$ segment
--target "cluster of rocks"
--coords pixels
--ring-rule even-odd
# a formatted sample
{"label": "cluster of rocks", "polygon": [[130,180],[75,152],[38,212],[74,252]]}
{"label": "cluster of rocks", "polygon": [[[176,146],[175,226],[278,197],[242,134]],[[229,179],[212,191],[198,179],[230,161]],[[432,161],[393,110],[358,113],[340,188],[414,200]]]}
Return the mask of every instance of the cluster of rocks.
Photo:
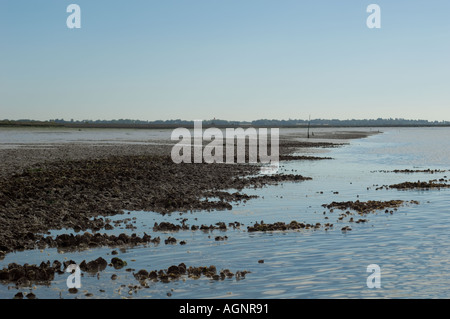
{"label": "cluster of rocks", "polygon": [[[141,155],[137,156],[114,156],[103,158],[63,161],[40,164],[5,178],[0,178],[0,222],[5,230],[0,233],[0,251],[7,252],[22,249],[34,249],[40,234],[44,234],[52,229],[96,230],[113,228],[112,224],[97,216],[109,216],[121,213],[125,210],[143,210],[159,212],[163,214],[175,211],[214,210],[224,210],[232,208],[230,201],[247,200],[254,197],[238,193],[227,193],[222,190],[234,189],[241,190],[245,187],[257,187],[287,181],[304,181],[312,178],[292,174],[280,175],[254,176],[260,171],[257,165],[238,164],[234,165],[222,164],[175,164],[169,156]],[[207,198],[212,196],[220,199],[212,201]],[[63,242],[71,239],[61,238]]]}
{"label": "cluster of rocks", "polygon": [[222,201],[227,201],[231,202],[236,201],[242,201],[244,202],[251,199],[259,197],[256,195],[250,195],[237,192],[232,193],[221,191],[208,191],[210,192],[205,192],[204,195],[207,198],[217,198]]}
{"label": "cluster of rocks", "polygon": [[127,262],[117,257],[113,257],[111,260],[111,265],[116,269],[120,269],[126,266],[127,264]]}
{"label": "cluster of rocks", "polygon": [[[158,223],[154,222],[153,231],[166,231],[173,232],[183,230],[190,230],[194,231],[198,230],[207,231],[217,230],[226,231],[228,228],[225,222],[219,222],[214,225],[205,225],[203,224],[199,226],[195,225],[190,226],[190,227],[183,222],[180,226],[169,222],[164,222]],[[242,225],[238,222],[229,223],[229,227],[238,228]]]}
{"label": "cluster of rocks", "polygon": [[[142,287],[148,287],[147,280],[155,282],[167,282],[185,277],[192,279],[198,279],[203,276],[213,280],[221,280],[234,278],[237,280],[243,279],[251,271],[239,271],[233,272],[228,269],[217,271],[216,266],[187,267],[183,262],[178,265],[173,265],[166,269],[148,271],[143,269],[133,274]],[[22,265],[12,263],[0,270],[0,282],[4,284],[7,283],[13,283],[19,287],[29,287],[36,284],[46,285],[50,285],[56,274],[60,275],[65,273],[70,264],[76,264],[73,260],[69,260],[62,263],[56,260],[52,263],[48,262],[42,262],[39,266],[26,264]],[[109,264],[104,258],[100,257],[96,259],[88,262],[84,260],[78,265],[81,271],[94,274],[105,270],[107,266],[112,267],[117,270],[127,266],[126,262],[119,258],[113,257]],[[15,299],[21,299],[25,297],[31,299],[37,298],[33,293],[24,294],[21,291],[14,296]],[[69,293],[77,293],[78,289],[70,288]],[[113,274],[110,279],[114,280],[117,279],[117,274]],[[127,271],[133,271],[133,269],[127,269]],[[133,287],[138,289],[139,287]]]}
{"label": "cluster of rocks", "polygon": [[50,236],[44,237],[35,243],[39,247],[54,247],[62,249],[76,249],[80,250],[90,248],[106,246],[112,247],[125,245],[128,246],[133,246],[150,243],[156,244],[160,244],[160,238],[158,237],[153,238],[146,233],[141,237],[135,234],[127,235],[129,234],[122,233],[118,235],[111,235],[98,233],[92,234],[88,232],[81,234],[64,234],[58,235],[54,238]]}
{"label": "cluster of rocks", "polygon": [[39,266],[35,265],[27,265],[29,264],[20,265],[15,263],[11,263],[6,267],[0,270],[0,282],[10,282],[14,283],[19,286],[30,286],[31,283],[44,284],[48,285],[54,278],[56,272],[60,271],[61,263],[57,262],[50,265],[50,262],[45,263],[43,261]]}
{"label": "cluster of rocks", "polygon": [[447,170],[437,169],[428,169],[420,170],[402,169],[395,169],[395,170],[388,171],[390,170],[383,170],[373,171],[373,172],[392,173],[404,173],[408,174],[413,173],[430,173],[428,174],[442,173],[447,172]]}
{"label": "cluster of rocks", "polygon": [[[321,205],[329,209],[337,208],[335,209],[345,210],[350,209],[362,214],[365,214],[379,210],[383,210],[388,208],[392,209],[393,208],[395,209],[403,205],[404,205],[405,201],[401,200],[379,201],[375,201],[371,200],[364,202],[358,200],[356,201],[334,202],[327,204]],[[410,203],[416,204],[419,202],[414,201],[410,201]]]}
{"label": "cluster of rocks", "polygon": [[96,273],[100,271],[102,271],[106,268],[108,264],[106,260],[101,257],[100,257],[95,260],[87,262],[84,260],[81,262],[79,266],[82,271],[90,273]]}
{"label": "cluster of rocks", "polygon": [[13,299],[24,299],[25,296],[28,299],[36,299],[36,295],[34,293],[30,292],[24,294],[23,292],[20,292],[16,293]]}
{"label": "cluster of rocks", "polygon": [[148,271],[143,269],[134,274],[135,278],[142,284],[140,285],[146,285],[145,281],[148,280],[156,281],[167,282],[178,279],[183,276],[194,279],[198,279],[202,276],[215,280],[223,280],[226,278],[232,278],[234,277],[239,280],[245,278],[245,275],[250,271],[237,271],[234,273],[227,269],[222,270],[218,272],[215,266],[212,265],[208,267],[203,266],[201,267],[194,267],[192,266],[188,267],[183,263],[171,266],[167,269],[156,270]]}
{"label": "cluster of rocks", "polygon": [[288,224],[281,222],[271,223],[267,224],[263,221],[259,222],[255,222],[255,224],[247,227],[248,232],[269,231],[284,231],[289,230],[312,229],[318,229],[324,226],[326,231],[334,225],[326,222],[323,226],[320,222],[315,224],[301,223],[296,221],[292,221]]}
{"label": "cluster of rocks", "polygon": [[165,241],[164,241],[166,245],[169,244],[175,244],[177,243],[177,239],[173,237],[169,236],[166,240],[165,238]]}
{"label": "cluster of rocks", "polygon": [[[49,285],[54,278],[56,274],[64,274],[68,266],[77,263],[72,260],[61,262],[56,260],[51,263],[50,261],[43,262],[39,265],[32,265],[26,264],[20,265],[16,263],[12,263],[0,270],[0,282],[5,283],[13,283],[19,286],[28,286],[35,284]],[[104,270],[108,265],[117,269],[119,269],[126,265],[126,262],[117,257],[113,258],[109,264],[104,258],[100,257],[88,262],[84,260],[78,265],[81,270],[88,273],[96,273]]]}
{"label": "cluster of rocks", "polygon": [[215,239],[215,241],[223,241],[228,239],[228,237],[226,236],[216,236]]}
{"label": "cluster of rocks", "polygon": [[279,174],[275,175],[269,175],[252,177],[244,178],[237,178],[237,180],[242,181],[246,181],[246,186],[258,187],[262,187],[269,184],[272,185],[276,185],[282,182],[297,182],[309,180],[313,179],[310,177],[305,177],[301,175],[291,174]]}
{"label": "cluster of rocks", "polygon": [[[399,207],[408,203],[413,204],[419,204],[418,201],[413,200],[406,202],[402,200],[378,201],[370,201],[362,202],[358,200],[356,201],[334,202],[328,204],[324,204],[321,206],[328,208],[332,214],[335,208],[346,212],[339,213],[338,222],[342,221],[346,218],[355,214],[355,212],[361,216],[365,216],[370,213],[374,213],[378,211],[383,211],[387,213],[393,214]],[[355,219],[352,217],[350,217],[347,222],[359,224],[362,223],[366,223],[369,221],[364,218]],[[344,232],[350,231],[353,229],[349,226],[345,226],[340,229]],[[323,215],[327,214],[324,211]],[[327,219],[329,217],[324,217]],[[353,212],[349,211],[352,210]]]}
{"label": "cluster of rocks", "polygon": [[219,222],[214,225],[203,225],[203,224],[200,226],[193,225],[191,226],[191,230],[197,230],[208,231],[217,230],[226,231],[227,229],[227,227],[225,223],[223,222]]}
{"label": "cluster of rocks", "polygon": [[299,155],[280,155],[279,158],[280,161],[284,161],[303,160],[307,160],[311,161],[320,160],[330,160],[334,158],[328,157],[309,156]]}
{"label": "cluster of rocks", "polygon": [[158,232],[170,231],[174,232],[175,231],[185,230],[189,230],[189,226],[184,224],[184,222],[182,225],[178,225],[168,222],[163,222],[159,223],[159,224],[155,222],[153,227],[153,231],[160,231]]}
{"label": "cluster of rocks", "polygon": [[422,181],[412,182],[405,182],[397,184],[390,185],[388,186],[389,188],[402,190],[407,189],[435,189],[446,188],[450,188],[450,184],[446,184],[447,180],[443,179],[439,179],[441,180],[433,180],[426,182]]}

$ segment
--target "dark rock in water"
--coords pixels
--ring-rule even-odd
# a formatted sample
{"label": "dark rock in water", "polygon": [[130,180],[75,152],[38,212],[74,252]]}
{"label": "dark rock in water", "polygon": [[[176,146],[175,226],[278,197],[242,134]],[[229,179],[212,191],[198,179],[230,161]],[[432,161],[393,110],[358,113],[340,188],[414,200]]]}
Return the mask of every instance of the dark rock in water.
{"label": "dark rock in water", "polygon": [[179,267],[174,265],[170,267],[169,267],[167,271],[167,273],[172,275],[177,276],[181,274],[183,272],[181,272]]}
{"label": "dark rock in water", "polygon": [[36,295],[33,293],[31,292],[29,293],[25,296],[29,299],[36,299]]}
{"label": "dark rock in water", "polygon": [[56,238],[46,237],[39,241],[37,245],[42,245],[44,242],[48,247],[69,248],[85,249],[91,247],[91,248],[105,246],[115,246],[126,245],[133,246],[141,244],[145,244],[151,242],[157,243],[159,239],[152,239],[151,236],[145,233],[141,238],[135,234],[129,235],[123,233],[118,236],[97,233],[93,234],[87,232],[75,235],[71,234],[69,235],[65,234],[56,236]]}
{"label": "dark rock in water", "polygon": [[172,237],[169,236],[165,241],[165,244],[176,244],[177,241],[176,238]]}
{"label": "dark rock in water", "polygon": [[[355,211],[361,214],[367,214],[375,211],[379,211],[384,210],[388,208],[397,208],[407,203],[402,200],[378,201],[372,201],[362,202],[358,200],[357,201],[337,202],[333,202],[329,204],[325,204],[321,205],[329,209],[332,208],[336,208],[341,210],[345,210],[350,209]],[[414,204],[418,204],[418,201],[409,201],[408,203]],[[351,214],[347,210],[346,215]]]}
{"label": "dark rock in water", "polygon": [[61,262],[58,261],[58,260],[55,260],[54,262],[53,260],[52,267],[53,268],[56,270],[54,271],[60,271],[62,265]]}
{"label": "dark rock in water", "polygon": [[212,276],[212,279],[217,280],[221,279],[220,278],[220,276],[216,274]]}
{"label": "dark rock in water", "polygon": [[239,279],[244,279],[246,274],[250,273],[250,271],[237,271],[236,274],[236,278]]}
{"label": "dark rock in water", "polygon": [[[21,267],[19,268],[13,268],[9,270],[9,278],[8,276],[9,281],[16,282],[20,279],[26,276],[26,274],[25,267]],[[34,273],[32,274],[34,275]],[[36,276],[32,276],[34,277]]]}
{"label": "dark rock in water", "polygon": [[72,260],[68,260],[70,261],[64,261],[63,264],[65,270],[69,265],[74,264],[76,265],[76,262]]}
{"label": "dark rock in water", "polygon": [[70,288],[68,289],[69,293],[74,294],[78,293],[78,289],[76,288]]}
{"label": "dark rock in water", "polygon": [[121,259],[116,257],[114,257],[113,259],[112,257],[111,263],[115,269],[120,269],[127,265],[127,263]]}
{"label": "dark rock in water", "polygon": [[153,279],[157,279],[158,275],[157,271],[151,271],[148,276],[148,278]]}
{"label": "dark rock in water", "polygon": [[272,224],[268,224],[264,223],[264,221],[259,222],[261,223],[256,222],[253,226],[248,226],[247,228],[248,232],[267,231],[279,231],[296,230],[305,229],[316,228],[321,225],[312,225],[308,224],[300,223],[296,221],[292,221],[288,224],[287,224],[283,222],[277,222]]}
{"label": "dark rock in water", "polygon": [[215,241],[223,241],[229,238],[226,236],[216,236],[215,239]]}
{"label": "dark rock in water", "polygon": [[79,266],[82,271],[94,273],[105,269],[107,265],[107,261],[101,257],[100,257],[95,260],[86,263],[86,261],[83,261]]}
{"label": "dark rock in water", "polygon": [[5,281],[16,283],[17,285],[28,286],[32,283],[48,283],[54,279],[55,269],[50,266],[50,262],[44,263],[43,261],[39,266],[35,265],[29,265],[27,264],[21,265],[14,263],[10,263],[6,269],[6,267],[0,270],[0,280]]}
{"label": "dark rock in water", "polygon": [[178,269],[181,274],[185,274],[186,272],[186,265],[184,263],[180,263],[178,266]]}
{"label": "dark rock in water", "polygon": [[147,279],[149,276],[149,275],[148,271],[147,271],[143,269],[139,271],[137,272],[139,273],[134,274],[135,278],[139,280]]}
{"label": "dark rock in water", "polygon": [[[176,280],[185,275],[192,279],[198,279],[202,276],[215,280],[227,278],[231,278],[236,275],[228,269],[222,270],[218,276],[217,270],[214,265],[207,267],[202,266],[200,267],[195,267],[191,266],[187,268],[184,263],[180,263],[178,266],[174,265],[165,270],[153,270],[149,272],[142,270],[135,274],[135,278],[141,282],[141,286],[143,284],[143,280],[148,279],[155,281],[160,281],[166,283],[172,280]],[[237,279],[245,278],[245,274],[250,272],[246,271],[238,271],[236,273]]]}
{"label": "dark rock in water", "polygon": [[23,299],[24,297],[23,293],[21,292],[17,292],[19,293],[15,294],[14,299]]}
{"label": "dark rock in water", "polygon": [[229,269],[225,269],[221,271],[221,274],[223,274],[227,277],[230,278],[234,276],[234,272],[233,274]]}
{"label": "dark rock in water", "polygon": [[262,260],[258,260],[258,263],[264,263],[264,260],[260,259]]}
{"label": "dark rock in water", "polygon": [[19,286],[23,286],[21,287],[27,286],[31,286],[31,283],[27,278],[23,277],[21,278],[20,279],[16,281],[16,285]]}
{"label": "dark rock in water", "polygon": [[189,227],[183,223],[182,225],[177,225],[167,222],[162,222],[159,224],[155,222],[153,229],[153,231],[174,231],[185,230],[189,229]]}

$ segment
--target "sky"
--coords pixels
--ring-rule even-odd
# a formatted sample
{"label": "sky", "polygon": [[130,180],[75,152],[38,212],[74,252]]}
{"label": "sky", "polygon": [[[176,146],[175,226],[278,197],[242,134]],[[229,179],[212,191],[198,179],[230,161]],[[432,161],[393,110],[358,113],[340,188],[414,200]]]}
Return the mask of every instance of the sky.
{"label": "sky", "polygon": [[[80,120],[111,119],[167,120],[174,119],[218,119],[233,120],[322,118],[327,119],[400,118],[450,121],[450,0],[309,0],[107,0],[0,0],[0,119],[27,119],[44,120],[60,118]],[[381,29],[368,29],[366,21],[370,14],[365,10],[372,2],[381,8]],[[66,10],[71,3],[79,5],[81,12],[81,28],[68,29],[66,21],[70,14]]]}

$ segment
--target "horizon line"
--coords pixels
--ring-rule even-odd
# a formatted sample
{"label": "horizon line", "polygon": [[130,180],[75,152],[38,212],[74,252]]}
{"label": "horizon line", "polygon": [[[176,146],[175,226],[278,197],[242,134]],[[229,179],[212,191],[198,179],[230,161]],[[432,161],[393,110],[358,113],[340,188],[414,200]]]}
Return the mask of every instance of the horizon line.
{"label": "horizon line", "polygon": [[[417,122],[440,123],[450,123],[450,120],[431,120],[423,119],[401,118],[397,117],[395,118],[356,118],[348,119],[326,118],[319,118],[303,119],[299,118],[279,119],[261,118],[250,120],[229,120],[217,118],[209,119],[201,119],[204,122],[211,122],[215,121],[220,122],[233,122],[250,123],[260,121],[283,122],[290,122],[299,121],[303,122],[322,121],[337,121],[341,122],[352,121],[398,121]],[[5,122],[26,122],[49,123],[78,123],[82,122],[86,123],[95,122],[116,122],[120,121],[129,122],[142,122],[146,123],[161,122],[192,122],[200,120],[200,119],[184,119],[180,118],[164,119],[150,120],[127,118],[105,119],[71,119],[67,120],[63,118],[59,118],[42,120],[22,118],[20,119],[0,119],[0,123]]]}

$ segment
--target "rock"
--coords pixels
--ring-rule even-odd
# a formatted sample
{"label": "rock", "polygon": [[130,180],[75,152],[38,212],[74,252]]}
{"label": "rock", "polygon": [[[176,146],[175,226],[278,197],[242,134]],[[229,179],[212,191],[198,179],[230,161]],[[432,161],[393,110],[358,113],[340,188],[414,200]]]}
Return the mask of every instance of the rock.
{"label": "rock", "polygon": [[226,236],[216,236],[215,239],[215,241],[223,241],[229,238]]}
{"label": "rock", "polygon": [[112,257],[111,263],[115,269],[120,269],[127,265],[127,263],[121,259],[116,257],[114,257],[113,259]]}
{"label": "rock", "polygon": [[78,289],[76,288],[70,288],[68,289],[69,293],[74,294],[78,293]]}
{"label": "rock", "polygon": [[93,273],[104,270],[106,268],[107,264],[106,260],[101,257],[100,257],[95,260],[91,261],[87,263],[84,260],[79,266],[82,271]]}
{"label": "rock", "polygon": [[33,293],[31,292],[26,294],[26,298],[31,299],[36,299],[36,295]]}
{"label": "rock", "polygon": [[23,299],[24,297],[23,293],[21,292],[19,292],[15,294],[14,299]]}
{"label": "rock", "polygon": [[141,270],[139,270],[138,273],[134,274],[135,278],[139,280],[147,279],[149,276],[149,275],[148,271],[147,271],[143,269]]}
{"label": "rock", "polygon": [[176,244],[177,241],[176,238],[172,237],[169,236],[166,240],[165,238],[165,244]]}

